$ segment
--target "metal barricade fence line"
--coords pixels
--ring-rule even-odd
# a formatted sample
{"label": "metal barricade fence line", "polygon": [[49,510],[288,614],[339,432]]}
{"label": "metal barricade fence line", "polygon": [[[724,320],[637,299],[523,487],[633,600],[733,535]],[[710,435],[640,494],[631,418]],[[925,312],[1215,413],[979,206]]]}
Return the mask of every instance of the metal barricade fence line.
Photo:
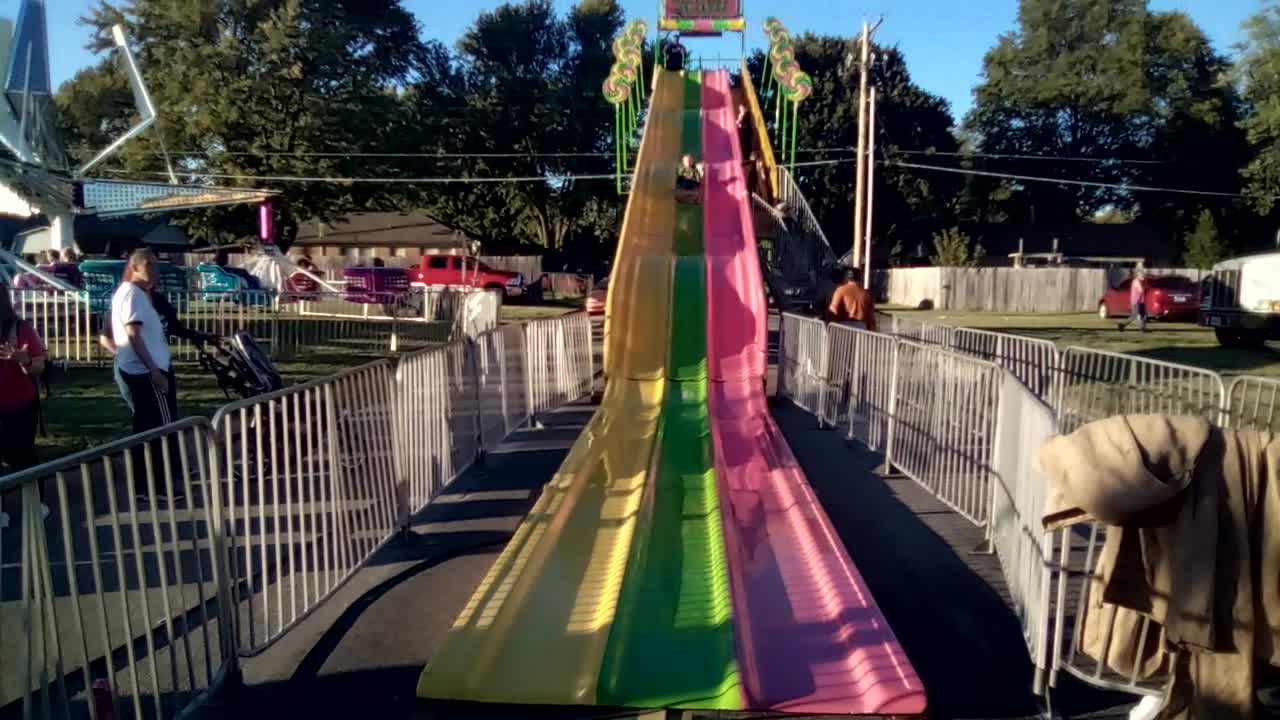
{"label": "metal barricade fence line", "polygon": [[1053,380],[1059,361],[1059,355],[1056,345],[1051,341],[1004,333],[960,327],[954,329],[951,335],[951,349],[992,362],[1008,370],[1039,397],[1047,402],[1053,402]]}
{"label": "metal barricade fence line", "polygon": [[[0,677],[0,706],[21,699],[25,715],[38,700],[46,717],[55,705],[67,713],[75,695],[88,694],[98,678],[109,682],[117,715],[125,698],[131,700],[135,715],[143,715],[144,695],[150,694],[153,714],[163,716],[190,695],[212,686],[234,660],[234,639],[227,612],[218,491],[208,483],[208,421],[195,417],[0,479],[0,613],[19,611],[26,619],[26,638],[0,638],[0,645],[25,673],[7,672]],[[3,537],[20,535],[17,563],[21,591],[17,601],[3,578],[15,565]],[[93,671],[90,666],[122,653],[126,656],[121,670],[112,659]],[[86,608],[97,608],[91,621]],[[170,498],[161,510],[159,497]]]}
{"label": "metal barricade fence line", "polygon": [[[211,422],[197,417],[0,479],[0,610],[12,611],[14,601],[28,622],[24,651],[30,665],[17,690],[0,679],[0,704],[19,698],[48,710],[91,688],[90,661],[110,652],[127,654],[121,673],[109,661],[106,675],[117,706],[131,697],[136,715],[171,716],[238,666],[237,656],[261,653],[320,605],[409,520],[407,515],[469,466],[481,449],[493,446],[530,417],[527,388],[539,374],[546,378],[543,405],[591,391],[590,322],[581,314],[541,322],[542,328],[506,327],[480,338],[404,355],[393,376],[386,360],[221,408]],[[41,516],[40,480],[52,483],[55,496],[47,539],[31,519]],[[73,522],[86,508],[108,532],[80,532]],[[529,336],[543,339],[544,359],[530,367]],[[119,620],[112,620],[111,601],[124,606]],[[89,576],[70,569],[89,564]],[[16,572],[20,595],[9,580]],[[96,606],[96,623],[85,620]],[[481,415],[491,427],[482,434]]]}
{"label": "metal barricade fence line", "polygon": [[28,321],[41,339],[50,360],[66,363],[89,363],[95,359],[96,345],[93,318],[87,292],[46,289],[10,289],[11,301],[18,315]]}

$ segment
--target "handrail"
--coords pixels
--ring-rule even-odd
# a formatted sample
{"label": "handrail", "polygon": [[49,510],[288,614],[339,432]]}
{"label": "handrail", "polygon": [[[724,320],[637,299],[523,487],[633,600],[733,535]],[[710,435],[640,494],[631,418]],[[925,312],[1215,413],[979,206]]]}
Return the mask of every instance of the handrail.
{"label": "handrail", "polygon": [[[762,159],[768,172],[769,186],[773,197],[777,198],[779,190],[778,168],[775,155],[769,137],[763,114],[749,69],[744,58],[741,62],[742,92],[746,99],[753,123],[754,133],[762,154]],[[743,151],[748,152],[749,148]]]}

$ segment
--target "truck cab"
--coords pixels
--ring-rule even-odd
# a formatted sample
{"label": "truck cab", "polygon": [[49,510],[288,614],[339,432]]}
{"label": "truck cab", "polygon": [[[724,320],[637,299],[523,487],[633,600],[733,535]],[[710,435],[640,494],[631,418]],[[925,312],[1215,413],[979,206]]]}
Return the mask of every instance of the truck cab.
{"label": "truck cab", "polygon": [[1224,261],[1215,265],[1210,276],[1205,282],[1201,298],[1200,324],[1213,329],[1220,345],[1229,348],[1258,348],[1269,340],[1280,340],[1280,251],[1244,256]]}
{"label": "truck cab", "polygon": [[521,273],[493,269],[473,256],[439,254],[423,256],[420,265],[408,270],[410,285],[414,287],[467,287],[500,291],[508,298],[523,298],[530,291]]}

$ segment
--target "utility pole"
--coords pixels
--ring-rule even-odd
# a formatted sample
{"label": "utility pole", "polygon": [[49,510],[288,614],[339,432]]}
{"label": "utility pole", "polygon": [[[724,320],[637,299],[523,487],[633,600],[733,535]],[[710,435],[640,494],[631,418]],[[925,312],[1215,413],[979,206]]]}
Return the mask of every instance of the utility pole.
{"label": "utility pole", "polygon": [[876,116],[876,106],[877,94],[876,87],[871,87],[869,95],[868,128],[867,177],[866,194],[864,276],[864,285],[869,291],[872,286],[872,236],[874,201],[874,179]]}
{"label": "utility pole", "polygon": [[860,268],[863,264],[861,241],[865,234],[864,205],[867,183],[867,94],[871,53],[871,36],[884,20],[880,18],[873,26],[863,21],[860,52],[859,69],[857,148],[854,207],[853,246],[853,265]]}

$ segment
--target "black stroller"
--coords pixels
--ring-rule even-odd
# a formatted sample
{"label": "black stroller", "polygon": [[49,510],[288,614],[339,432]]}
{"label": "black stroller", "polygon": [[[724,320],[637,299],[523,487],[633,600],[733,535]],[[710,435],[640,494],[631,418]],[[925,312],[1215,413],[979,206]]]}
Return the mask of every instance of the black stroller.
{"label": "black stroller", "polygon": [[198,354],[198,362],[204,370],[213,374],[220,387],[230,400],[236,397],[247,399],[283,389],[283,380],[267,353],[248,332],[235,332],[229,339],[211,336],[195,344]]}

